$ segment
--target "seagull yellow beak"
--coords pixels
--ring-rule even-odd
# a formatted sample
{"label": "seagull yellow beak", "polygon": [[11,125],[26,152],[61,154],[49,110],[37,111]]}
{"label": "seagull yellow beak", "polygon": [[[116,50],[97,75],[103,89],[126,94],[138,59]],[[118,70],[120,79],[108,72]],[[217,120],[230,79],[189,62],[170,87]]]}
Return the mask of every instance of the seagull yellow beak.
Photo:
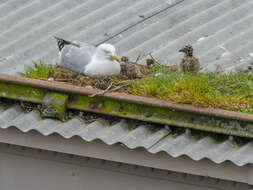
{"label": "seagull yellow beak", "polygon": [[112,59],[118,62],[120,62],[121,61],[119,57],[117,55],[113,55],[115,56],[112,56]]}

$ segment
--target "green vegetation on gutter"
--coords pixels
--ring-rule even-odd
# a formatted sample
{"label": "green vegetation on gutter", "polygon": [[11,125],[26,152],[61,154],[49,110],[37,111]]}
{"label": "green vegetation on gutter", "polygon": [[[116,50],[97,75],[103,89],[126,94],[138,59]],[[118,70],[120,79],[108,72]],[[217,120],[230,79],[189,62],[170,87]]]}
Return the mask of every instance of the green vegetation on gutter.
{"label": "green vegetation on gutter", "polygon": [[173,72],[165,69],[165,67],[161,65],[157,65],[153,67],[153,69],[157,76],[151,75],[138,80],[131,80],[131,86],[128,90],[130,94],[139,96],[152,97],[176,103],[189,104],[204,107],[218,108],[228,110],[253,114],[253,74],[249,72],[237,72],[222,74],[216,73],[199,73],[195,74],[178,72]]}
{"label": "green vegetation on gutter", "polygon": [[111,98],[101,97],[90,97],[83,95],[79,95],[75,102],[69,103],[68,108],[74,109],[110,115],[117,116],[134,119],[161,124],[165,124],[173,126],[182,127],[218,133],[245,137],[249,137],[253,138],[253,120],[250,122],[246,121],[242,121],[234,119],[228,119],[220,117],[212,116],[180,110],[153,105],[143,103],[143,102],[133,102],[117,100]]}
{"label": "green vegetation on gutter", "polygon": [[[194,74],[168,70],[166,67],[160,64],[156,64],[151,67],[151,74],[149,74],[140,79],[131,79],[126,81],[121,81],[120,86],[124,82],[124,84],[128,84],[128,88],[123,92],[138,96],[150,97],[175,103],[186,104],[207,108],[219,108],[221,109],[239,112],[253,114],[253,74],[250,72],[237,72],[222,74],[219,71],[210,73],[200,73]],[[54,75],[54,66],[41,61],[37,63],[34,63],[34,67],[28,67],[24,73],[20,75],[27,78],[42,79],[46,79],[46,80]]]}
{"label": "green vegetation on gutter", "polygon": [[47,111],[48,109],[54,114],[44,116],[54,117],[63,120],[66,109],[80,110],[109,115],[133,119],[155,123],[187,128],[230,135],[253,138],[253,117],[248,114],[239,113],[220,110],[211,110],[200,108],[195,108],[191,106],[172,104],[162,101],[148,98],[116,93],[91,97],[89,95],[99,92],[97,90],[69,85],[62,85],[62,83],[23,78],[6,75],[0,75],[0,97],[13,99],[37,103],[41,103],[43,108],[44,106]]}
{"label": "green vegetation on gutter", "polygon": [[0,97],[3,97],[18,100],[36,103],[42,103],[42,101],[46,91],[36,88],[30,86],[13,84],[14,83],[8,83],[1,81],[0,82]]}
{"label": "green vegetation on gutter", "polygon": [[42,79],[47,79],[53,75],[55,66],[51,64],[45,64],[45,62],[41,60],[38,62],[33,62],[33,67],[27,67],[25,72],[20,73],[20,76],[27,78]]}

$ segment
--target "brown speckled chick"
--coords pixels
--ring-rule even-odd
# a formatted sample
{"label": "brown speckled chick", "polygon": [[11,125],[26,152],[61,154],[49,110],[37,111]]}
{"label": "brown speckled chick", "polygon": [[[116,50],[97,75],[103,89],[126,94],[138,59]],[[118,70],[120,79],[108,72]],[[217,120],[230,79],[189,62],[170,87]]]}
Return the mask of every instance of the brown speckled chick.
{"label": "brown speckled chick", "polygon": [[134,79],[141,78],[146,75],[150,73],[150,71],[149,67],[145,66],[146,65],[142,65],[129,61],[130,60],[126,57],[124,56],[122,57],[121,58],[121,63],[120,61],[121,67],[121,74],[125,75],[126,76],[130,79]]}
{"label": "brown speckled chick", "polygon": [[193,56],[193,47],[190,45],[186,45],[186,46],[179,50],[179,52],[181,52],[185,53],[184,57],[182,59],[179,64],[180,70],[184,72],[186,72],[197,73],[200,69],[200,64],[198,59]]}

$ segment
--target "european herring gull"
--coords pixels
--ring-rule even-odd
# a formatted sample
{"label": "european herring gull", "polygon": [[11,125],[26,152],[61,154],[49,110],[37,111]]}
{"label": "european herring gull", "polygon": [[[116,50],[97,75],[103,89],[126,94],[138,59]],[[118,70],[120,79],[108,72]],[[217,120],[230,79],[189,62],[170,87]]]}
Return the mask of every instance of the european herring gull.
{"label": "european herring gull", "polygon": [[83,74],[87,76],[107,76],[119,74],[121,69],[120,64],[120,58],[116,54],[116,50],[114,46],[110,44],[105,44],[107,43],[102,44],[97,47],[87,43],[77,42],[79,41],[70,42],[57,37],[54,37],[57,39],[60,52],[59,54],[60,60],[60,64],[65,68],[70,70],[74,72]]}

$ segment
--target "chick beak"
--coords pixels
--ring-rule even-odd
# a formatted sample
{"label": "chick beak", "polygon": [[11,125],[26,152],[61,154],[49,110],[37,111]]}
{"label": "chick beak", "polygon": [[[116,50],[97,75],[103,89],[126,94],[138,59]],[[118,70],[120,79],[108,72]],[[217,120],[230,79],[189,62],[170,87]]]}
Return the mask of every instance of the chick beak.
{"label": "chick beak", "polygon": [[120,62],[121,61],[119,57],[117,55],[113,55],[115,56],[112,56],[112,59],[118,62]]}
{"label": "chick beak", "polygon": [[183,48],[178,51],[180,52],[185,52],[185,48]]}

